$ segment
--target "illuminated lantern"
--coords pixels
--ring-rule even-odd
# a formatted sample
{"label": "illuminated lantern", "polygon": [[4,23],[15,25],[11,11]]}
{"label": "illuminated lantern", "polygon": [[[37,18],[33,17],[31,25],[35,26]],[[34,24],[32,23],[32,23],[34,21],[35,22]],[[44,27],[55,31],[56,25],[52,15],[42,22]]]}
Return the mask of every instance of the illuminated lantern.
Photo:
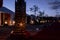
{"label": "illuminated lantern", "polygon": [[5,24],[8,24],[7,20],[6,22],[5,20]]}

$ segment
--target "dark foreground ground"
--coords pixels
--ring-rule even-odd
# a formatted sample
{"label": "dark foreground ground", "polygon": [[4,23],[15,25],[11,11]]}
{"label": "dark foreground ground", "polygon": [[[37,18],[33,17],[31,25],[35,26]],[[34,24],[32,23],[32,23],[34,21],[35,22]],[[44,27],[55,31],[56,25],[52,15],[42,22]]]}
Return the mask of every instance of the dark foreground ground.
{"label": "dark foreground ground", "polygon": [[36,32],[36,33],[37,34],[33,35],[30,34],[35,32],[31,32],[24,30],[23,34],[16,34],[18,33],[13,34],[13,32],[11,35],[11,32],[14,28],[9,27],[10,29],[7,28],[6,30],[4,27],[4,31],[0,28],[1,31],[2,30],[1,32],[0,30],[0,36],[0,40],[52,40],[50,39],[55,40],[60,40],[60,23],[56,22],[52,24],[48,27],[43,28],[41,31]]}
{"label": "dark foreground ground", "polygon": [[[32,37],[34,40],[36,39],[42,39],[45,40],[45,39],[48,40],[52,40],[50,39],[55,40],[60,40],[60,23],[56,23],[58,22],[54,23],[50,26],[37,33],[37,34]],[[34,38],[35,38],[35,39],[34,39]]]}

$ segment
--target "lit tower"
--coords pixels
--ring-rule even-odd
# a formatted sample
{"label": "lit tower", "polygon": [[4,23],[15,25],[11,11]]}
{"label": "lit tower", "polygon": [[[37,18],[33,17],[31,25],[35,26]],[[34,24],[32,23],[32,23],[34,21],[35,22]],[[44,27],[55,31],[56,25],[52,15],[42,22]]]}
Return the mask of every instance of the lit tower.
{"label": "lit tower", "polygon": [[0,7],[4,6],[3,5],[3,0],[0,0]]}
{"label": "lit tower", "polygon": [[26,25],[26,2],[23,0],[15,0],[15,25],[17,28],[18,26],[20,30],[24,30]]}

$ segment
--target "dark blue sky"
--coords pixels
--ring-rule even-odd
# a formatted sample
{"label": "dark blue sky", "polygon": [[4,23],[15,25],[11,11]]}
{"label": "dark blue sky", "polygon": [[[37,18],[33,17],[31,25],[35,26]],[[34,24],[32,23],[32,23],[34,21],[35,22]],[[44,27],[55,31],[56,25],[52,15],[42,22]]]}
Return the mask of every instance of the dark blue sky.
{"label": "dark blue sky", "polygon": [[[45,11],[45,15],[48,14],[49,16],[53,16],[56,15],[55,11],[49,8],[51,7],[48,5],[48,1],[49,2],[53,0],[26,0],[26,13],[30,15],[30,14],[34,14],[35,13],[28,11],[31,9],[28,9],[34,6],[32,5],[37,5],[40,9],[40,11]],[[4,0],[4,2],[3,6],[4,6],[13,11],[15,11],[15,8],[14,10],[15,6],[15,2],[14,4],[15,0]],[[37,12],[37,14],[38,14],[38,13]]]}
{"label": "dark blue sky", "polygon": [[13,11],[15,11],[15,2],[14,4],[15,0],[3,0],[3,6],[4,6]]}

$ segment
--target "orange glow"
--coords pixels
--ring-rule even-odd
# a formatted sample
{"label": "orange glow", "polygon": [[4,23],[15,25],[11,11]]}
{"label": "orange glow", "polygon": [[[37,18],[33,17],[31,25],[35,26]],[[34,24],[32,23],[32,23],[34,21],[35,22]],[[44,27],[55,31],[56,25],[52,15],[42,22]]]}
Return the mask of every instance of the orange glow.
{"label": "orange glow", "polygon": [[12,26],[12,21],[10,21],[10,26]]}
{"label": "orange glow", "polygon": [[45,21],[40,21],[40,23],[45,23]]}
{"label": "orange glow", "polygon": [[15,21],[13,21],[13,24],[15,24]]}
{"label": "orange glow", "polygon": [[15,25],[15,21],[13,21],[13,25]]}
{"label": "orange glow", "polygon": [[9,26],[15,25],[15,21],[10,20],[9,22]]}
{"label": "orange glow", "polygon": [[23,23],[18,24],[21,26],[23,26]]}
{"label": "orange glow", "polygon": [[6,24],[8,24],[6,20],[5,23]]}

